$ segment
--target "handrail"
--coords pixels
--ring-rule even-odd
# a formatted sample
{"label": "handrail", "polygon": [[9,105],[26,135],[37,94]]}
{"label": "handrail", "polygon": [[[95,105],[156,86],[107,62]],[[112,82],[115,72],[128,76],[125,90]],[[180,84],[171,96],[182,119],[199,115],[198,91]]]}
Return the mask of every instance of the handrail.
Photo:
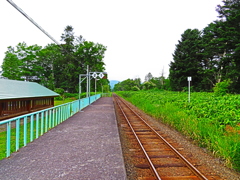
{"label": "handrail", "polygon": [[[56,126],[64,121],[76,113],[95,101],[101,97],[101,94],[97,94],[92,96],[67,103],[53,107],[38,111],[23,115],[12,118],[6,120],[0,121],[0,125],[6,124],[6,157],[9,157],[11,154],[11,146],[15,146],[15,151],[19,150],[20,146],[26,146],[30,142],[47,132],[50,129]],[[15,145],[12,144],[11,140],[15,138]],[[15,133],[12,133],[14,129]]]}

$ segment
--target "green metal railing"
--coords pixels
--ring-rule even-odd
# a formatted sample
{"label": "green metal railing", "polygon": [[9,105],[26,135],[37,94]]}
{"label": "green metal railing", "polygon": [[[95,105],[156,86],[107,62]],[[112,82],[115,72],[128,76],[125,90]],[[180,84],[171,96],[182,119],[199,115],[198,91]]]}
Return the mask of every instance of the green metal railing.
{"label": "green metal railing", "polygon": [[[47,132],[50,129],[56,126],[64,121],[87,106],[95,101],[101,97],[101,93],[96,95],[92,96],[57,106],[39,111],[32,113],[27,114],[9,119],[8,120],[0,121],[0,125],[6,125],[6,157],[9,157],[12,152],[19,150],[20,147],[25,146],[30,142]],[[15,139],[15,144],[14,142]]]}

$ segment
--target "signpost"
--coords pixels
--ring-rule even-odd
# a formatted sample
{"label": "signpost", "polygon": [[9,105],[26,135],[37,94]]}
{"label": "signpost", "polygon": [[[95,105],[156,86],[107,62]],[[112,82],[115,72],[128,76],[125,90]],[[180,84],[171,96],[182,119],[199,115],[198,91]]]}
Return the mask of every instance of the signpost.
{"label": "signpost", "polygon": [[188,95],[188,101],[190,104],[190,83],[192,79],[193,78],[189,77],[187,78],[188,82],[188,92],[189,90]]}

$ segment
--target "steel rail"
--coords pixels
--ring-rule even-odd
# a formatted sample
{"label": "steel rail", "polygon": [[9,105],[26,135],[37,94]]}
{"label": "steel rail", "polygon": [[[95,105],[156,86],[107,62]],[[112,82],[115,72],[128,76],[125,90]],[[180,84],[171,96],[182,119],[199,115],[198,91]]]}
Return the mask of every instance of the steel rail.
{"label": "steel rail", "polygon": [[145,157],[146,157],[149,164],[155,176],[158,180],[162,180],[161,179],[158,173],[151,160],[143,146],[141,142],[133,128],[130,122],[122,108],[119,102],[117,102],[121,100],[118,100],[115,98],[118,101],[116,101],[118,105],[126,120],[133,133],[141,148],[144,153]]}
{"label": "steel rail", "polygon": [[208,178],[207,178],[196,168],[182,155],[169,143],[158,133],[156,131],[137,113],[128,105],[123,101],[122,101],[129,109],[143,121],[157,136],[169,147],[170,147],[173,152],[182,159],[182,160],[189,168],[195,175],[204,180],[208,180]]}

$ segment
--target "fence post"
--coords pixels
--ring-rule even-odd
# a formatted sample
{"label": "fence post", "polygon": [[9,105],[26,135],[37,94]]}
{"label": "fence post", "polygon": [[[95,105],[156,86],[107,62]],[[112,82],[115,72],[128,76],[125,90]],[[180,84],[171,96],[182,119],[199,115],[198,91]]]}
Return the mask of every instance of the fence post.
{"label": "fence post", "polygon": [[7,125],[7,140],[6,144],[7,148],[7,157],[11,156],[10,155],[11,147],[11,122],[8,122]]}

